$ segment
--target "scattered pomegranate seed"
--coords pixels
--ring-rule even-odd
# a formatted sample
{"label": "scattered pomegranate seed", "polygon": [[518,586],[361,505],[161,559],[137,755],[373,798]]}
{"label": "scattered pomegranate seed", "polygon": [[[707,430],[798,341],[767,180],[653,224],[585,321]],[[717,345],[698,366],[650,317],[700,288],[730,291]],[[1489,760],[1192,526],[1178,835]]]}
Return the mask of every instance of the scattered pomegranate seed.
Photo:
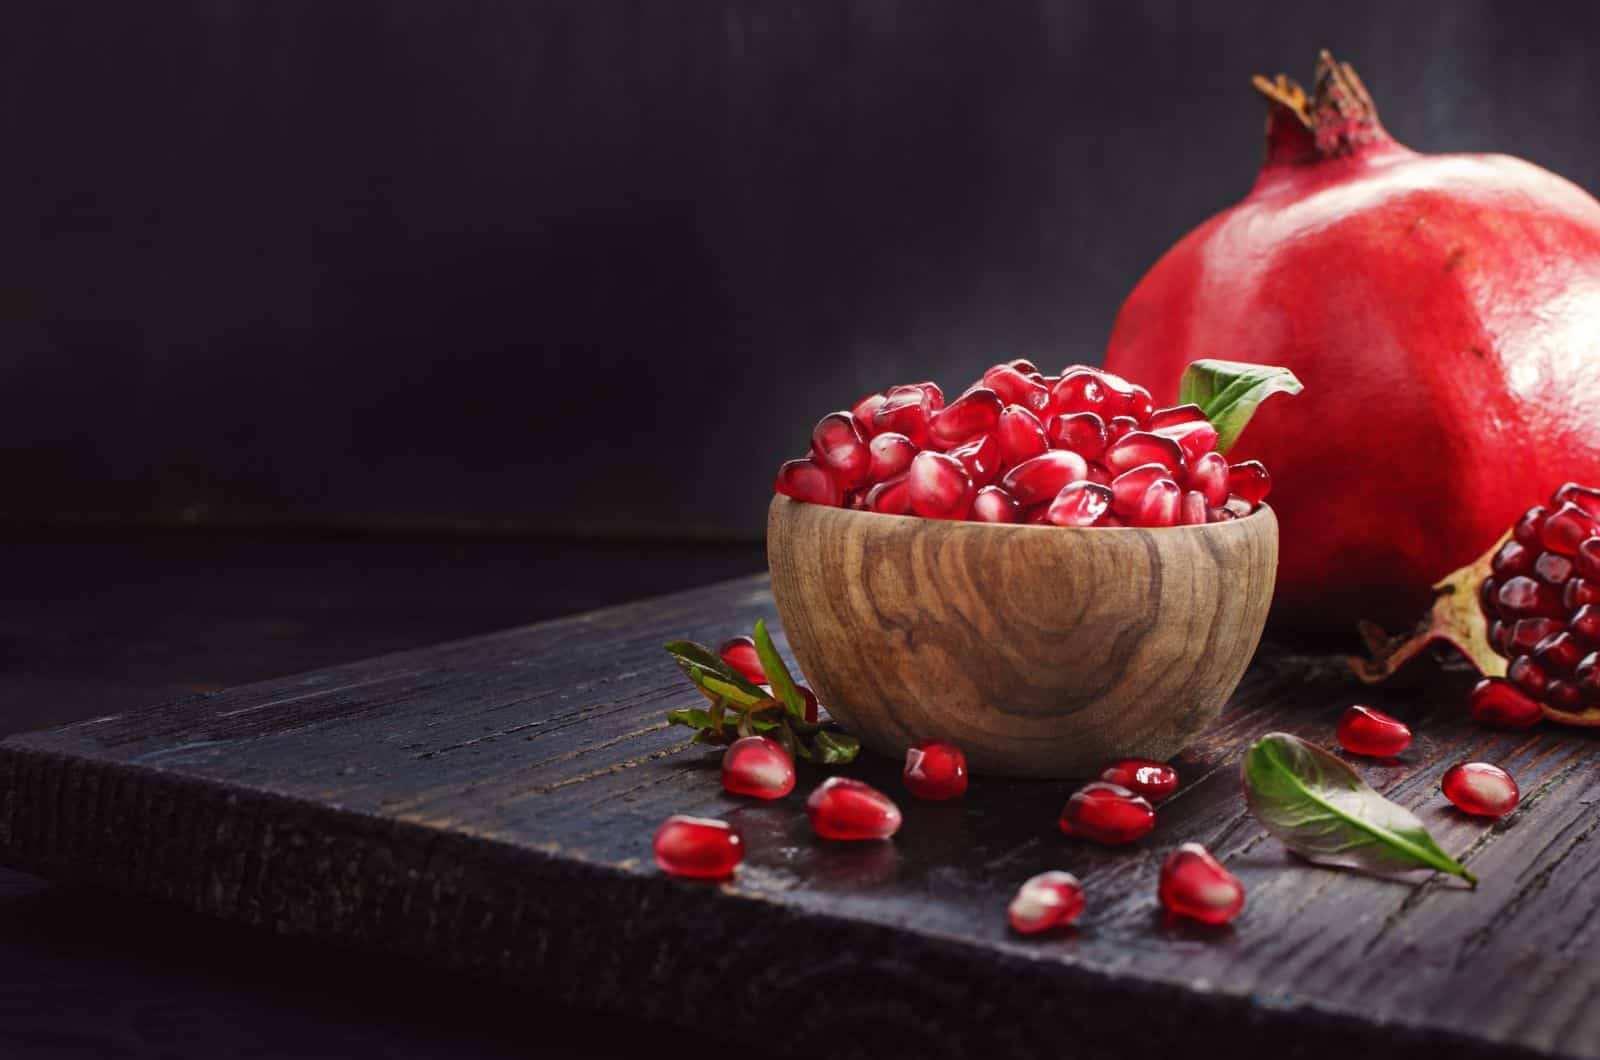
{"label": "scattered pomegranate seed", "polygon": [[1541,531],[1541,540],[1547,550],[1567,555],[1577,554],[1579,544],[1586,539],[1600,533],[1600,525],[1581,508],[1573,503],[1565,503],[1546,518]]}
{"label": "scattered pomegranate seed", "polygon": [[676,876],[694,878],[721,878],[730,875],[743,859],[743,846],[741,834],[725,821],[684,815],[673,815],[660,825],[654,835],[653,847],[656,863],[663,871]]}
{"label": "scattered pomegranate seed", "polygon": [[1151,483],[1138,503],[1131,520],[1134,525],[1142,527],[1163,527],[1176,525],[1179,519],[1182,490],[1172,479],[1162,478]]}
{"label": "scattered pomegranate seed", "polygon": [[1471,716],[1480,723],[1507,728],[1524,728],[1538,723],[1543,717],[1539,704],[1503,678],[1489,677],[1479,681],[1472,691],[1469,699]]}
{"label": "scattered pomegranate seed", "polygon": [[1408,726],[1391,716],[1364,705],[1353,705],[1344,712],[1337,726],[1337,740],[1344,749],[1353,754],[1382,758],[1392,757],[1406,748],[1412,740],[1412,734]]}
{"label": "scattered pomegranate seed", "polygon": [[790,793],[795,785],[795,773],[792,759],[780,744],[766,736],[755,735],[737,739],[724,751],[721,767],[722,786],[729,792],[765,799],[778,799]]}
{"label": "scattered pomegranate seed", "polygon": [[1068,450],[1052,450],[1012,468],[1001,480],[1001,485],[1025,507],[1051,500],[1069,483],[1086,478],[1087,463],[1082,456]]}
{"label": "scattered pomegranate seed", "polygon": [[1150,832],[1155,824],[1155,814],[1152,806],[1146,799],[1119,785],[1097,781],[1086,785],[1071,796],[1061,813],[1058,824],[1064,833],[1106,845],[1119,845],[1134,842]]}
{"label": "scattered pomegranate seed", "polygon": [[1037,382],[1012,364],[1003,364],[992,367],[984,373],[982,384],[997,394],[1008,405],[1017,405],[1036,415],[1043,414],[1050,404],[1050,390]]}
{"label": "scattered pomegranate seed", "polygon": [[1070,450],[1079,454],[1087,461],[1099,461],[1103,455],[1107,440],[1105,422],[1094,412],[1081,412],[1055,416],[1051,421],[1047,432],[1050,444],[1057,448]]}
{"label": "scattered pomegranate seed", "polygon": [[1258,461],[1246,461],[1229,466],[1228,489],[1230,494],[1238,496],[1248,503],[1252,508],[1262,502],[1270,491],[1271,482],[1270,475],[1264,465]]}
{"label": "scattered pomegranate seed", "polygon": [[1218,431],[1208,420],[1199,420],[1176,425],[1151,432],[1159,436],[1170,438],[1178,443],[1185,464],[1191,463],[1202,455],[1214,450],[1218,439]]}
{"label": "scattered pomegranate seed", "polygon": [[774,487],[775,491],[798,501],[831,506],[839,506],[842,496],[839,484],[828,470],[806,457],[784,463],[779,469]]}
{"label": "scattered pomegranate seed", "polygon": [[1185,480],[1187,488],[1201,493],[1210,507],[1222,506],[1227,499],[1229,491],[1229,469],[1225,457],[1215,452],[1208,452],[1201,455],[1191,463]]}
{"label": "scattered pomegranate seed", "polygon": [[1185,464],[1182,448],[1175,439],[1150,432],[1134,430],[1118,438],[1107,446],[1103,462],[1112,472],[1123,472],[1148,463],[1157,463],[1168,469],[1168,474],[1176,474],[1184,468]]}
{"label": "scattered pomegranate seed", "polygon": [[1085,479],[1065,485],[1048,506],[1048,521],[1055,526],[1087,527],[1097,525],[1109,510],[1112,495],[1109,488],[1091,483]]}
{"label": "scattered pomegranate seed", "polygon": [[718,649],[718,653],[722,660],[749,680],[757,684],[764,684],[767,679],[753,639],[747,636],[737,636],[724,641]]}
{"label": "scattered pomegranate seed", "polygon": [[865,783],[851,778],[835,776],[820,784],[807,799],[806,808],[813,830],[820,836],[827,839],[852,841],[885,839],[894,835],[902,824],[901,811],[888,797]]}
{"label": "scattered pomegranate seed", "polygon": [[872,487],[866,494],[864,500],[867,510],[883,514],[907,515],[912,513],[909,483],[909,473],[903,473],[885,480]]}
{"label": "scattered pomegranate seed", "polygon": [[908,791],[916,798],[929,801],[940,801],[961,797],[966,791],[968,786],[966,761],[960,748],[953,743],[935,740],[925,740],[914,744],[907,750],[903,771],[903,782]]}
{"label": "scattered pomegranate seed", "polygon": [[1500,817],[1514,809],[1520,798],[1518,787],[1512,777],[1499,767],[1487,763],[1473,762],[1454,765],[1441,778],[1441,788],[1448,800],[1464,812],[1481,816]]}
{"label": "scattered pomegranate seed", "polygon": [[966,469],[973,485],[978,488],[992,484],[1001,471],[1001,451],[995,435],[985,434],[976,437],[950,450],[949,455],[959,460]]}
{"label": "scattered pomegranate seed", "polygon": [[1082,368],[1064,372],[1052,389],[1049,411],[1055,414],[1068,414],[1078,412],[1101,412],[1106,404],[1108,393],[1098,373],[1092,370]]}
{"label": "scattered pomegranate seed", "polygon": [[1112,505],[1114,512],[1125,518],[1133,518],[1146,491],[1152,483],[1168,476],[1167,468],[1159,464],[1146,464],[1121,473],[1112,480],[1110,487],[1113,496]]}
{"label": "scattered pomegranate seed", "polygon": [[991,485],[979,489],[975,496],[969,518],[977,522],[1011,524],[1020,523],[1023,518],[1023,509],[1016,499],[999,486]]}
{"label": "scattered pomegranate seed", "polygon": [[1242,909],[1246,895],[1242,883],[1219,862],[1200,843],[1184,843],[1166,859],[1161,868],[1158,890],[1160,901],[1169,912],[1214,925],[1220,925],[1233,919]]}
{"label": "scattered pomegranate seed", "polygon": [[1206,415],[1197,404],[1186,404],[1177,406],[1153,410],[1148,421],[1148,430],[1158,431],[1162,428],[1190,422],[1207,420]]}
{"label": "scattered pomegranate seed", "polygon": [[1015,466],[1030,458],[1043,454],[1051,447],[1044,428],[1034,413],[1019,405],[1008,405],[1002,412],[996,434],[1000,446],[1002,463],[1008,467]]}
{"label": "scattered pomegranate seed", "polygon": [[1100,780],[1126,789],[1154,803],[1170,797],[1177,790],[1179,779],[1177,771],[1169,765],[1155,760],[1136,758],[1128,758],[1113,762],[1104,767],[1099,776]]}
{"label": "scattered pomegranate seed", "polygon": [[911,508],[919,515],[927,518],[960,520],[967,517],[975,491],[967,470],[960,461],[951,456],[924,450],[916,455],[908,472]]}
{"label": "scattered pomegranate seed", "polygon": [[869,445],[870,460],[869,477],[872,482],[880,483],[907,470],[918,449],[905,435],[894,432],[887,432],[873,437]]}
{"label": "scattered pomegranate seed", "polygon": [[965,395],[933,415],[930,421],[930,434],[935,441],[949,445],[956,445],[980,434],[992,434],[997,428],[1004,403],[998,394],[986,387],[981,387]]}
{"label": "scattered pomegranate seed", "polygon": [[1021,885],[1008,907],[1008,920],[1014,930],[1022,934],[1033,934],[1068,925],[1078,918],[1084,908],[1085,900],[1082,885],[1076,877],[1064,871],[1048,871],[1030,878]]}

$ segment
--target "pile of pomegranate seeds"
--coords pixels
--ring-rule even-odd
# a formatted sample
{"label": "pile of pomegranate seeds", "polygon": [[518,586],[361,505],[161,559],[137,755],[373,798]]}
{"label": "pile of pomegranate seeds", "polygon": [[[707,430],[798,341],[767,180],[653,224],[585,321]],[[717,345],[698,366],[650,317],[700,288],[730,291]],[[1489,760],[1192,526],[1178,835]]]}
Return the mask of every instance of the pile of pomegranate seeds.
{"label": "pile of pomegranate seeds", "polygon": [[1267,468],[1253,460],[1230,466],[1216,448],[1219,433],[1197,405],[1156,409],[1149,392],[1109,372],[1082,365],[1071,365],[1058,376],[1043,376],[1030,361],[1016,360],[994,366],[948,406],[938,385],[928,382],[898,386],[862,398],[851,410],[825,415],[812,432],[810,453],[779,468],[776,492],[809,503],[925,518],[1084,527],[1160,527],[1224,521],[1252,512],[1271,488]]}
{"label": "pile of pomegranate seeds", "polygon": [[[1511,661],[1507,673],[1509,683],[1541,707],[1543,714],[1555,720],[1584,725],[1600,725],[1600,491],[1568,482],[1554,493],[1548,506],[1530,507],[1492,559],[1492,573],[1480,585],[1479,602],[1489,623],[1488,640],[1493,650]],[[1532,724],[1533,715],[1504,688],[1478,686],[1473,695],[1473,716],[1501,725]]]}
{"label": "pile of pomegranate seeds", "polygon": [[741,834],[725,821],[675,814],[668,818],[656,831],[653,841],[654,856],[658,866],[665,872],[681,877],[711,879],[722,878],[731,874],[743,859],[743,844]]}
{"label": "pile of pomegranate seeds", "polygon": [[1353,705],[1344,712],[1337,725],[1336,734],[1339,745],[1351,754],[1388,759],[1398,754],[1410,744],[1413,736],[1409,727],[1394,717],[1364,705]]}
{"label": "pile of pomegranate seeds", "polygon": [[916,798],[927,801],[939,801],[957,798],[965,794],[968,786],[966,760],[960,748],[952,743],[935,740],[923,740],[907,749],[902,777],[906,789]]}
{"label": "pile of pomegranate seeds", "polygon": [[1511,776],[1499,767],[1487,763],[1474,762],[1454,765],[1441,778],[1442,791],[1452,804],[1467,813],[1482,816],[1498,817],[1509,813],[1518,803],[1520,796],[1519,788]]}
{"label": "pile of pomegranate seeds", "polygon": [[1199,843],[1184,843],[1165,860],[1160,872],[1158,894],[1162,905],[1171,913],[1215,925],[1226,923],[1235,917],[1243,907],[1245,896],[1243,885]]}
{"label": "pile of pomegranate seeds", "polygon": [[1023,883],[1010,903],[1007,910],[1009,923],[1014,930],[1022,934],[1033,934],[1069,925],[1080,915],[1085,905],[1084,891],[1079,881],[1072,873],[1061,871],[1048,871],[1032,877]]}

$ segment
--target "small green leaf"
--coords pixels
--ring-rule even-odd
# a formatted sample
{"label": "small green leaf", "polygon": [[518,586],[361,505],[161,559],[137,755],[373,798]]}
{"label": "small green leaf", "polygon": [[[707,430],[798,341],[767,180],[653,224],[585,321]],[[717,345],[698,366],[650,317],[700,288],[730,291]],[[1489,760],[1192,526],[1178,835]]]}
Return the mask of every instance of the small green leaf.
{"label": "small green leaf", "polygon": [[847,734],[824,730],[817,731],[813,737],[813,760],[822,764],[842,764],[851,762],[857,757],[861,745],[856,738]]}
{"label": "small green leaf", "polygon": [[1179,402],[1199,405],[1218,432],[1217,451],[1226,453],[1233,445],[1261,403],[1275,393],[1299,394],[1304,385],[1286,368],[1202,358],[1189,364],[1181,378]]}
{"label": "small green leaf", "polygon": [[673,641],[666,644],[665,649],[692,682],[710,699],[721,697],[742,706],[748,706],[770,697],[768,693],[736,671],[708,648],[692,641]]}
{"label": "small green leaf", "polygon": [[667,717],[669,724],[683,725],[699,729],[714,729],[718,727],[706,710],[697,709],[681,709],[669,711]]}
{"label": "small green leaf", "polygon": [[1385,798],[1366,784],[1343,760],[1300,738],[1286,733],[1269,733],[1250,747],[1242,764],[1247,805],[1266,829],[1292,851],[1312,862],[1381,874],[1427,867],[1461,877],[1476,886],[1476,877],[1442,849],[1412,812]]}
{"label": "small green leaf", "polygon": [[773,691],[794,717],[804,720],[805,702],[765,626],[764,620],[758,620],[754,629],[753,638],[764,672]]}

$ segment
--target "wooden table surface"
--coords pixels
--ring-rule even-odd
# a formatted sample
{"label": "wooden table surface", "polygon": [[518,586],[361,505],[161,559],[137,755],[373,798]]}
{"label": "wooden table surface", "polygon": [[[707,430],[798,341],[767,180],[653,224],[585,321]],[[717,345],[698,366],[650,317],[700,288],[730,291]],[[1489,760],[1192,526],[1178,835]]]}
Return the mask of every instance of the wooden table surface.
{"label": "wooden table surface", "polygon": [[[145,896],[227,921],[413,958],[580,1006],[766,1041],[776,1025],[799,1051],[872,1055],[1132,1055],[1180,1048],[1238,1055],[1600,1056],[1600,963],[1592,959],[1600,885],[1592,835],[1600,796],[1588,733],[1551,727],[1517,734],[1478,729],[1462,717],[1466,677],[1433,675],[1420,689],[1365,692],[1328,660],[1264,651],[1215,729],[1176,761],[1185,782],[1151,836],[1132,849],[1103,850],[1061,837],[1053,823],[1070,783],[978,781],[959,805],[904,805],[908,822],[895,842],[843,849],[810,838],[800,800],[821,773],[805,769],[796,796],[759,806],[723,794],[713,757],[662,723],[665,710],[695,699],[659,648],[676,635],[714,641],[773,612],[761,577],[494,635],[269,682],[7,741],[0,750],[0,840],[7,861],[47,874]],[[1358,697],[1411,721],[1419,738],[1397,762],[1359,766],[1372,784],[1411,807],[1484,881],[1475,892],[1449,880],[1386,881],[1299,864],[1259,829],[1240,799],[1236,765],[1250,739],[1278,728],[1329,744],[1337,712]],[[1204,842],[1240,875],[1250,896],[1242,918],[1223,930],[1168,923],[1155,903],[1155,873],[1164,852],[1189,839]],[[740,824],[750,849],[744,870],[725,887],[665,879],[649,863],[649,833],[671,811],[724,815]],[[1003,905],[1023,877],[1058,866],[1084,877],[1091,903],[1077,931],[1028,941],[1005,932]],[[1523,807],[1494,825],[1456,815],[1436,792],[1442,770],[1465,758],[1501,762],[1522,782]],[[897,792],[896,764],[869,758],[847,771]]]}

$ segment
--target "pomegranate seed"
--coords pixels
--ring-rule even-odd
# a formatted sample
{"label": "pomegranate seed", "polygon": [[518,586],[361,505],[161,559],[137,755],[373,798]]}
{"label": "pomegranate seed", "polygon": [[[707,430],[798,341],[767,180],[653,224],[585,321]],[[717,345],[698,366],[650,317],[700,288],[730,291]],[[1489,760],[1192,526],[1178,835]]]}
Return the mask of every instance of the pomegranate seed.
{"label": "pomegranate seed", "polygon": [[1232,920],[1242,909],[1246,895],[1242,883],[1219,862],[1200,843],[1184,843],[1166,859],[1160,871],[1158,892],[1161,903],[1170,913],[1191,918],[1208,924],[1219,925]]}
{"label": "pomegranate seed", "polygon": [[1543,549],[1542,532],[1548,511],[1542,506],[1537,505],[1525,511],[1513,529],[1513,539],[1537,552]]}
{"label": "pomegranate seed", "polygon": [[1600,695],[1600,652],[1593,652],[1583,658],[1574,670],[1574,683],[1583,692],[1592,697]]}
{"label": "pomegranate seed", "polygon": [[806,808],[813,830],[825,839],[853,841],[887,839],[897,832],[902,822],[901,812],[889,798],[871,786],[851,778],[835,776],[818,786],[807,799]]}
{"label": "pomegranate seed", "polygon": [[1087,461],[1099,461],[1103,454],[1106,444],[1106,427],[1100,416],[1091,412],[1082,412],[1055,416],[1051,421],[1048,431],[1049,443],[1057,448],[1070,450],[1079,454]]}
{"label": "pomegranate seed", "polygon": [[[1505,656],[1510,656],[1510,626],[1497,619],[1489,622],[1488,639],[1492,649],[1498,654]],[[1486,579],[1486,584],[1492,580]]]}
{"label": "pomegranate seed", "polygon": [[1227,498],[1229,469],[1225,458],[1220,453],[1208,452],[1191,461],[1185,482],[1188,489],[1199,491],[1210,507],[1222,506]]}
{"label": "pomegranate seed", "polygon": [[1111,499],[1111,492],[1108,488],[1094,484],[1086,480],[1080,480],[1066,485],[1048,505],[1048,520],[1052,525],[1067,527],[1084,527],[1097,525],[1109,510]]}
{"label": "pomegranate seed", "polygon": [[1018,405],[1037,415],[1045,412],[1050,402],[1050,390],[1032,379],[1013,365],[1004,364],[991,367],[984,375],[982,385],[998,394],[1005,404]]}
{"label": "pomegranate seed", "polygon": [[1008,907],[1008,920],[1014,930],[1022,934],[1033,934],[1071,924],[1081,913],[1085,904],[1083,888],[1076,877],[1064,871],[1047,871],[1026,880],[1018,890]]}
{"label": "pomegranate seed", "polygon": [[1564,680],[1552,680],[1547,684],[1544,696],[1544,703],[1558,710],[1573,710],[1580,704],[1583,694],[1579,687],[1572,682]]}
{"label": "pomegranate seed", "polygon": [[887,398],[882,392],[865,395],[852,407],[851,412],[863,437],[870,437],[874,435],[873,422],[873,417],[877,410],[886,402]]}
{"label": "pomegranate seed", "polygon": [[1039,371],[1034,362],[1025,358],[1017,358],[1007,362],[1006,365],[1026,375],[1038,375]]}
{"label": "pomegranate seed", "polygon": [[1512,654],[1530,654],[1540,641],[1553,634],[1562,631],[1565,627],[1563,623],[1552,619],[1540,618],[1519,619],[1511,624],[1507,644]]}
{"label": "pomegranate seed", "polygon": [[1547,517],[1541,531],[1541,539],[1546,549],[1567,555],[1576,555],[1580,543],[1600,532],[1600,527],[1582,508],[1567,502]]}
{"label": "pomegranate seed", "polygon": [[1106,427],[1106,438],[1108,446],[1132,432],[1140,429],[1138,422],[1130,416],[1115,416],[1108,421]]}
{"label": "pomegranate seed", "polygon": [[1353,705],[1346,710],[1339,721],[1336,732],[1338,741],[1345,750],[1353,754],[1382,758],[1392,757],[1407,747],[1412,739],[1411,730],[1404,723],[1393,717],[1364,705]]}
{"label": "pomegranate seed", "polygon": [[865,495],[865,505],[868,510],[883,514],[907,515],[912,513],[909,484],[909,473],[901,473],[873,486]]}
{"label": "pomegranate seed", "polygon": [[1231,511],[1236,518],[1242,518],[1250,514],[1255,510],[1255,506],[1242,498],[1231,494],[1223,507]]}
{"label": "pomegranate seed", "polygon": [[1132,517],[1133,525],[1141,527],[1165,527],[1177,525],[1180,512],[1182,490],[1172,479],[1158,479],[1147,488]]}
{"label": "pomegranate seed", "polygon": [[861,435],[851,412],[840,411],[828,414],[818,421],[812,432],[812,459],[831,471],[843,489],[854,489],[867,482],[873,455]]}
{"label": "pomegranate seed", "polygon": [[1007,472],[1000,484],[1023,505],[1027,506],[1051,500],[1069,483],[1086,478],[1087,463],[1082,456],[1068,450],[1052,450],[1019,464]]}
{"label": "pomegranate seed", "polygon": [[1155,823],[1155,814],[1152,806],[1146,799],[1119,785],[1098,781],[1087,784],[1072,795],[1061,813],[1058,824],[1064,833],[1106,845],[1121,845],[1135,841],[1152,831]]}
{"label": "pomegranate seed", "polygon": [[1546,673],[1570,673],[1587,651],[1582,642],[1568,632],[1560,632],[1545,638],[1538,643],[1534,650],[1534,656]]}
{"label": "pomegranate seed", "polygon": [[1577,506],[1593,519],[1600,520],[1600,490],[1582,486],[1574,482],[1568,482],[1559,488],[1553,496],[1553,502],[1559,505],[1570,503]]}
{"label": "pomegranate seed", "polygon": [[1500,614],[1507,617],[1536,617],[1559,618],[1565,614],[1561,604],[1562,592],[1558,589],[1525,576],[1515,576],[1500,586],[1497,598]]}
{"label": "pomegranate seed", "polygon": [[1180,424],[1151,432],[1158,436],[1170,438],[1178,443],[1186,464],[1191,463],[1204,454],[1214,451],[1218,438],[1218,431],[1207,419]]}
{"label": "pomegranate seed", "polygon": [[674,814],[660,825],[654,835],[653,846],[655,860],[660,869],[672,875],[693,878],[721,878],[730,875],[743,859],[743,843],[739,832],[726,822],[716,819]]}
{"label": "pomegranate seed", "polygon": [[1497,600],[1498,590],[1498,585],[1493,577],[1487,577],[1479,584],[1478,597],[1479,606],[1487,618],[1496,619],[1500,618]]}
{"label": "pomegranate seed", "polygon": [[918,448],[904,435],[894,432],[887,432],[873,437],[869,445],[870,460],[869,479],[876,484],[907,471]]}
{"label": "pomegranate seed", "polygon": [[1178,442],[1172,438],[1144,431],[1132,431],[1108,444],[1103,461],[1112,472],[1123,472],[1144,464],[1157,463],[1167,468],[1169,474],[1175,474],[1184,468],[1183,452]]}
{"label": "pomegranate seed", "polygon": [[1113,477],[1103,465],[1090,461],[1087,480],[1097,485],[1110,486]]}
{"label": "pomegranate seed", "polygon": [[1240,497],[1248,503],[1252,509],[1263,501],[1270,491],[1271,479],[1266,467],[1260,462],[1252,460],[1231,465],[1229,469],[1228,488],[1230,494]]}
{"label": "pomegranate seed", "polygon": [[1538,723],[1542,717],[1540,706],[1504,678],[1489,677],[1479,681],[1472,690],[1469,701],[1472,718],[1479,723],[1506,728],[1524,728]]}
{"label": "pomegranate seed", "polygon": [[993,434],[984,434],[950,450],[948,454],[961,462],[974,486],[980,488],[992,484],[1001,471],[1001,453],[998,441]]}
{"label": "pomegranate seed", "polygon": [[1214,523],[1237,519],[1238,517],[1234,512],[1225,507],[1212,507],[1210,514],[1210,521]]}
{"label": "pomegranate seed", "polygon": [[1514,779],[1501,768],[1487,763],[1472,762],[1454,765],[1441,777],[1441,789],[1449,801],[1464,812],[1481,816],[1499,817],[1511,812],[1519,802],[1520,794]]}
{"label": "pomegranate seed", "polygon": [[1027,409],[1017,405],[1008,405],[1002,412],[996,434],[1000,447],[1002,463],[1006,467],[1012,467],[1047,451],[1050,445],[1047,435],[1038,418]]}
{"label": "pomegranate seed", "polygon": [[1600,606],[1586,604],[1577,609],[1571,616],[1566,629],[1591,645],[1600,645]]}
{"label": "pomegranate seed", "polygon": [[1148,421],[1148,430],[1158,431],[1162,428],[1197,421],[1205,421],[1207,417],[1201,408],[1194,403],[1154,410]]}
{"label": "pomegranate seed", "polygon": [[1053,525],[1050,521],[1048,514],[1051,502],[1045,502],[1025,509],[1024,523],[1030,525],[1039,525],[1048,526]]}
{"label": "pomegranate seed", "polygon": [[898,433],[907,437],[920,449],[929,443],[930,402],[926,393],[918,388],[897,387],[890,391],[886,400],[874,413],[872,431],[873,435],[890,432]]}
{"label": "pomegranate seed", "polygon": [[1148,464],[1124,472],[1114,478],[1110,485],[1113,497],[1113,510],[1125,518],[1133,517],[1146,491],[1152,483],[1167,476],[1167,469],[1160,464]]}
{"label": "pomegranate seed", "polygon": [[924,450],[915,456],[908,474],[911,506],[915,513],[926,518],[962,520],[966,518],[974,495],[973,484],[966,469],[957,458],[944,454]]}
{"label": "pomegranate seed", "polygon": [[1491,567],[1495,577],[1503,580],[1514,576],[1532,574],[1538,552],[1516,540],[1512,539],[1507,541],[1496,553],[1491,562]]}
{"label": "pomegranate seed", "polygon": [[718,653],[722,660],[747,679],[757,684],[764,684],[767,679],[753,640],[750,636],[737,636],[724,641],[718,649]]}
{"label": "pomegranate seed", "polygon": [[779,469],[774,487],[775,491],[798,501],[836,507],[840,506],[842,495],[838,482],[827,469],[807,458],[785,462]]}
{"label": "pomegranate seed", "polygon": [[932,416],[930,423],[930,434],[935,441],[950,446],[957,445],[979,434],[992,434],[997,428],[1004,403],[996,393],[986,387],[981,387],[960,398]]}
{"label": "pomegranate seed", "polygon": [[1101,381],[1107,395],[1101,414],[1108,417],[1127,416],[1134,419],[1136,395],[1132,384],[1122,377],[1102,369],[1099,373]]}
{"label": "pomegranate seed", "polygon": [[1204,495],[1197,491],[1189,490],[1184,493],[1181,500],[1178,521],[1178,525],[1203,525],[1209,522],[1210,508]]}
{"label": "pomegranate seed", "polygon": [[990,485],[979,489],[976,494],[969,517],[972,521],[1000,524],[1013,524],[1021,522],[1023,517],[1023,508],[1016,500],[1000,486]]}
{"label": "pomegranate seed", "polygon": [[1099,773],[1099,779],[1126,789],[1154,803],[1166,799],[1176,791],[1179,781],[1177,771],[1165,763],[1149,759],[1129,758],[1110,763]]}
{"label": "pomegranate seed", "polygon": [[752,796],[763,799],[778,799],[790,793],[795,785],[795,774],[792,759],[779,743],[764,736],[754,735],[735,740],[725,751],[722,759],[721,776],[724,789],[731,793]]}
{"label": "pomegranate seed", "polygon": [[1141,426],[1148,424],[1155,409],[1153,397],[1147,389],[1134,383],[1131,387],[1131,396],[1128,404],[1127,415],[1132,418]]}
{"label": "pomegranate seed", "polygon": [[919,382],[910,386],[922,392],[927,396],[930,415],[939,411],[945,407],[945,399],[942,390],[936,383],[929,381]]}
{"label": "pomegranate seed", "polygon": [[1575,559],[1575,566],[1577,573],[1583,577],[1592,581],[1600,581],[1600,538],[1590,538],[1579,544]]}
{"label": "pomegranate seed", "polygon": [[1080,368],[1064,372],[1052,389],[1049,411],[1055,414],[1067,414],[1079,412],[1101,412],[1105,406],[1109,395],[1098,373],[1091,369]]}
{"label": "pomegranate seed", "polygon": [[1580,578],[1571,578],[1564,584],[1562,601],[1564,609],[1571,611],[1590,604],[1600,603],[1600,583]]}
{"label": "pomegranate seed", "polygon": [[924,740],[914,744],[907,750],[903,771],[903,784],[917,800],[940,801],[961,797],[968,787],[966,761],[960,748],[952,743],[935,740]]}
{"label": "pomegranate seed", "polygon": [[1536,699],[1542,698],[1549,680],[1544,670],[1529,655],[1520,655],[1513,659],[1508,667],[1507,679],[1527,694]]}

